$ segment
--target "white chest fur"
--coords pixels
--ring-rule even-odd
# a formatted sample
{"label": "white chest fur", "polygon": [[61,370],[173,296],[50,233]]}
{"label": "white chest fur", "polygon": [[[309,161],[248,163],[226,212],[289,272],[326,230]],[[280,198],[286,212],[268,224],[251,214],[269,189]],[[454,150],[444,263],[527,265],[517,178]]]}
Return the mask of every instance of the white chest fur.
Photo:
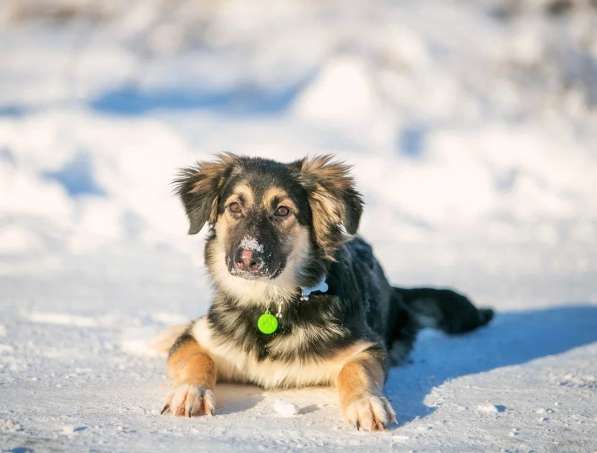
{"label": "white chest fur", "polygon": [[[219,380],[239,382],[251,382],[266,388],[276,388],[299,387],[313,385],[327,385],[334,384],[336,377],[344,364],[354,355],[362,351],[372,344],[368,342],[358,342],[333,355],[329,358],[309,361],[296,360],[292,361],[258,360],[255,354],[244,351],[239,348],[233,343],[223,343],[214,340],[205,316],[195,322],[191,333],[196,340],[206,351],[215,362]],[[282,340],[286,342],[301,342],[301,337]],[[273,342],[271,347],[288,347],[288,344],[277,344]]]}

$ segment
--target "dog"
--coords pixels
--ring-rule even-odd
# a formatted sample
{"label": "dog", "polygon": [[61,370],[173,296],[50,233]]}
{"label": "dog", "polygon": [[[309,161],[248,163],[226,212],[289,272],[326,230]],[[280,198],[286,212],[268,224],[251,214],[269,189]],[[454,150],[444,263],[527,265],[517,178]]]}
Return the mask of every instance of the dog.
{"label": "dog", "polygon": [[181,199],[190,224],[189,234],[197,234],[206,223],[209,229],[205,245],[205,264],[213,284],[214,294],[208,313],[177,332],[168,351],[167,368],[173,387],[161,412],[181,416],[213,415],[216,407],[214,390],[217,382],[252,383],[267,389],[323,385],[337,388],[342,416],[356,428],[371,431],[383,430],[396,420],[395,412],[383,393],[388,366],[401,363],[413,345],[417,332],[424,327],[436,327],[450,334],[465,333],[488,323],[493,315],[492,309],[477,309],[466,297],[451,290],[426,288],[402,289],[390,285],[369,244],[356,234],[363,209],[362,197],[355,187],[349,166],[329,155],[306,158],[287,164],[270,160],[225,153],[181,171],[175,182],[175,190]]}

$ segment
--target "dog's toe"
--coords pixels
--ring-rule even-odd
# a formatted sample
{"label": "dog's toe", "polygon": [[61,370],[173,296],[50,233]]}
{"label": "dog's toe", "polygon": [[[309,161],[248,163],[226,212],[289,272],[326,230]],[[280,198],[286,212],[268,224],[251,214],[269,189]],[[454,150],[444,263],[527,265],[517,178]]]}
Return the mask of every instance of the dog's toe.
{"label": "dog's toe", "polygon": [[215,396],[212,390],[196,384],[182,384],[173,390],[168,396],[165,404],[162,410],[162,414],[168,412],[178,416],[184,416],[188,417],[204,415],[214,415],[215,409]]}
{"label": "dog's toe", "polygon": [[368,394],[355,399],[348,404],[344,410],[344,418],[358,429],[369,431],[382,431],[392,423],[396,421],[395,413],[387,399],[382,396]]}

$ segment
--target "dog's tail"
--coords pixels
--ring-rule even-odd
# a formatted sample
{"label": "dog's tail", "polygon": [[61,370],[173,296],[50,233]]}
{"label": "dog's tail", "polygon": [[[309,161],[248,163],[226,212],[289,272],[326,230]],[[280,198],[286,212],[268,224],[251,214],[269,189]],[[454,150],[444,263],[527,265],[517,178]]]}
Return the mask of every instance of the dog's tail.
{"label": "dog's tail", "polygon": [[166,354],[174,344],[179,337],[189,328],[189,324],[182,324],[180,325],[175,325],[170,327],[156,336],[155,338],[150,341],[149,346],[152,350],[157,352],[161,354]]}
{"label": "dog's tail", "polygon": [[410,289],[394,288],[394,296],[415,320],[415,327],[421,328],[426,327],[437,328],[449,334],[460,334],[468,332],[487,324],[493,318],[494,312],[491,308],[478,308],[465,296],[454,291],[446,289],[418,288]]}

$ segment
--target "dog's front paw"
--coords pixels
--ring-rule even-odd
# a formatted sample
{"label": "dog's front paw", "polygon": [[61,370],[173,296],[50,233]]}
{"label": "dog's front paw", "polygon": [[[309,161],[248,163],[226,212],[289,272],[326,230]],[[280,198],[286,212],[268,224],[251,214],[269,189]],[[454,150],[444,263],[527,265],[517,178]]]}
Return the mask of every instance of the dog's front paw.
{"label": "dog's front paw", "polygon": [[175,388],[168,396],[161,412],[163,414],[169,412],[177,416],[187,416],[189,417],[203,415],[214,415],[215,407],[215,396],[212,390],[200,385],[192,384],[182,384]]}
{"label": "dog's front paw", "polygon": [[346,420],[358,429],[363,429],[369,431],[382,431],[391,423],[396,422],[396,415],[388,400],[384,397],[371,394],[365,394],[350,401],[343,409],[343,415]]}

